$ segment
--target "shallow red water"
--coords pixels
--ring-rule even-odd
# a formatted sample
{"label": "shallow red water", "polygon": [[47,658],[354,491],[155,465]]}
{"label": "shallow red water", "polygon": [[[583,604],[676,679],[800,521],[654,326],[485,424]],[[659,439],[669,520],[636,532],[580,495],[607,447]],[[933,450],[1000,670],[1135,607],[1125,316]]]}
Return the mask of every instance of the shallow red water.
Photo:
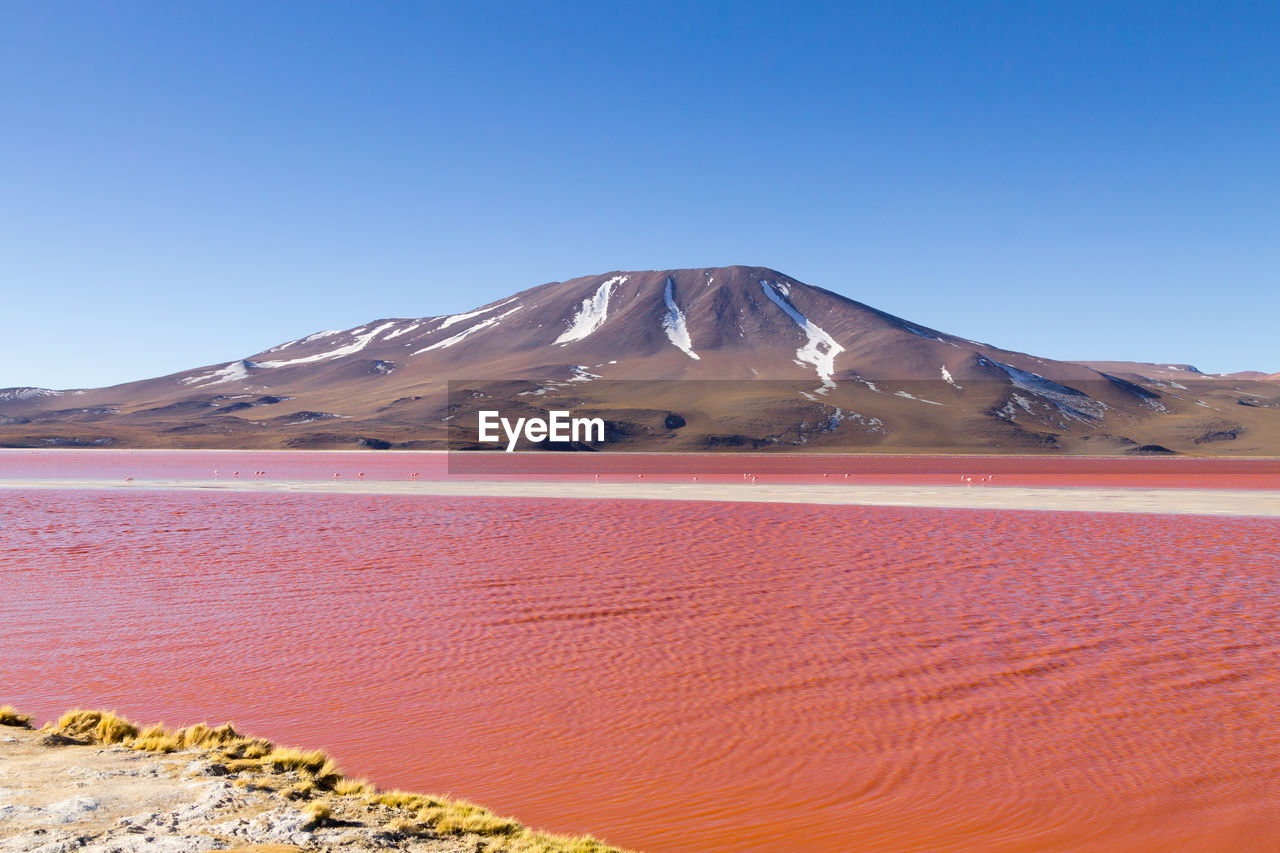
{"label": "shallow red water", "polygon": [[178,723],[231,718],[250,732],[333,751],[347,770],[392,785],[464,795],[553,831],[588,831],[647,850],[1153,850],[1270,850],[1280,832],[1280,674],[1280,570],[1273,555],[1280,533],[1277,520],[774,505],[234,493],[0,490],[0,699],[46,717],[72,705],[111,706],[138,719]]}
{"label": "shallow red water", "polygon": [[773,483],[871,484],[957,485],[964,476],[986,481],[985,486],[1069,486],[1148,488],[1280,489],[1280,459],[1113,457],[997,457],[916,455],[684,454],[610,453],[489,453],[290,451],[0,450],[0,479],[134,479],[139,482],[162,479],[253,480],[333,480],[402,481],[416,479],[592,480],[598,475],[602,481],[634,480],[639,477],[662,482],[743,482],[745,477]]}

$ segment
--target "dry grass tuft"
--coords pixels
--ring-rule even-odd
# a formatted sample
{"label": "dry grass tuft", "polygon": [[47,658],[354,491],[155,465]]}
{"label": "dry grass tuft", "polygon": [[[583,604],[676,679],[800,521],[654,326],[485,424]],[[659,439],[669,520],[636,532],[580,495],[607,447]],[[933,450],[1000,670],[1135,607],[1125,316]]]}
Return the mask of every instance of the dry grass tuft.
{"label": "dry grass tuft", "polygon": [[503,839],[495,846],[489,846],[488,850],[504,853],[619,853],[619,849],[608,845],[589,836],[569,837],[548,835],[542,833],[525,831],[527,834],[510,839]]}
{"label": "dry grass tuft", "polygon": [[93,742],[103,744],[123,744],[133,740],[139,733],[138,727],[126,719],[110,711],[91,711],[80,709],[73,709],[62,716],[55,727],[62,733],[83,738],[87,738]]}
{"label": "dry grass tuft", "polygon": [[30,729],[32,720],[31,715],[21,714],[12,705],[4,705],[0,707],[0,725]]}
{"label": "dry grass tuft", "polygon": [[395,790],[380,792],[375,790],[367,794],[366,799],[370,804],[380,804],[393,808],[416,812],[428,808],[437,807],[445,803],[441,800],[432,796],[399,790]]}
{"label": "dry grass tuft", "polygon": [[137,737],[139,733],[138,727],[126,719],[111,712],[104,712],[96,728],[95,735],[97,740],[105,744],[123,744]]}
{"label": "dry grass tuft", "polygon": [[318,775],[324,772],[332,772],[336,770],[336,766],[326,753],[320,750],[304,751],[289,747],[276,747],[262,759],[262,764],[278,771],[296,770]]}
{"label": "dry grass tuft", "polygon": [[317,792],[317,788],[314,782],[310,780],[304,779],[282,790],[282,792],[288,799],[295,800],[309,799]]}
{"label": "dry grass tuft", "polygon": [[57,731],[67,735],[91,738],[96,727],[102,716],[102,711],[88,711],[81,709],[73,709],[63,714],[54,726]]}
{"label": "dry grass tuft", "polygon": [[428,831],[427,828],[408,818],[404,817],[398,817],[391,820],[385,824],[385,828],[388,832],[399,835],[410,836],[420,835]]}
{"label": "dry grass tuft", "polygon": [[170,753],[181,749],[183,745],[181,738],[165,729],[162,724],[157,724],[144,730],[129,744],[133,749],[161,753]]}
{"label": "dry grass tuft", "polygon": [[352,779],[348,777],[341,777],[333,784],[333,792],[340,796],[362,796],[368,794],[373,790],[373,786],[365,779]]}
{"label": "dry grass tuft", "polygon": [[429,834],[455,836],[478,836],[476,849],[485,853],[623,853],[618,849],[588,836],[570,837],[551,835],[528,829],[515,820],[501,817],[474,803],[397,790],[381,792],[370,790],[364,794],[366,802],[414,813],[415,819],[404,817],[394,818],[385,825],[389,831],[408,836]]}
{"label": "dry grass tuft", "polygon": [[186,747],[207,748],[224,746],[238,741],[242,738],[229,723],[213,729],[203,722],[177,731],[175,735],[180,738]]}
{"label": "dry grass tuft", "polygon": [[464,801],[451,801],[438,806],[424,809],[417,815],[421,821],[430,825],[438,832],[445,835],[514,836],[524,831],[524,826],[513,820],[499,817],[483,807]]}
{"label": "dry grass tuft", "polygon": [[216,749],[226,758],[232,760],[249,760],[261,765],[261,759],[270,754],[275,747],[271,742],[260,738],[243,737],[220,745]]}
{"label": "dry grass tuft", "polygon": [[330,806],[326,803],[322,801],[316,801],[309,804],[303,811],[308,816],[307,828],[312,829],[325,825],[330,819],[332,814]]}

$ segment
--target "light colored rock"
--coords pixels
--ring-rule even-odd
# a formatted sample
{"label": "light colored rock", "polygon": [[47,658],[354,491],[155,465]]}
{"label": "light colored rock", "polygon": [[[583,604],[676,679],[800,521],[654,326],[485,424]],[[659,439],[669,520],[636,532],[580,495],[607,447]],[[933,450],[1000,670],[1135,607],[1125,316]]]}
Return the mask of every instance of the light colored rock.
{"label": "light colored rock", "polygon": [[99,801],[91,797],[75,797],[48,805],[45,809],[47,821],[52,824],[66,824],[78,821],[83,813],[95,811],[100,807]]}

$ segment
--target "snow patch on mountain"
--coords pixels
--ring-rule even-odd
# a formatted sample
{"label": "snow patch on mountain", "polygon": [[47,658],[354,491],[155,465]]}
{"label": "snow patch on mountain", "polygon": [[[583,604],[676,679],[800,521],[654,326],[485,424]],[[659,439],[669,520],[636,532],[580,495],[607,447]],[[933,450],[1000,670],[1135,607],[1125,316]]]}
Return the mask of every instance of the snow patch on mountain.
{"label": "snow patch on mountain", "polygon": [[584,299],[581,306],[570,322],[570,327],[555,340],[553,344],[562,345],[583,339],[598,329],[607,320],[608,310],[608,303],[614,288],[628,280],[628,276],[615,276],[601,284],[593,295]]}
{"label": "snow patch on mountain", "polygon": [[869,417],[852,410],[846,410],[838,407],[834,409],[834,413],[827,421],[824,427],[824,431],[835,432],[843,422],[851,422],[860,426],[867,432],[884,434],[885,430],[883,423],[879,418]]}
{"label": "snow patch on mountain", "polygon": [[942,338],[924,331],[908,323],[903,322],[902,325],[905,330],[920,337],[940,342],[946,342]]}
{"label": "snow patch on mountain", "polygon": [[797,350],[795,360],[797,364],[811,364],[822,381],[822,387],[818,393],[825,393],[835,386],[833,377],[835,357],[845,349],[836,342],[834,338],[799,312],[789,301],[786,294],[777,286],[761,279],[760,284],[766,296],[800,326],[807,338],[805,345]]}
{"label": "snow patch on mountain", "polygon": [[944,405],[944,404],[922,398],[916,397],[908,392],[899,390],[899,391],[894,392],[895,396],[933,405]]}
{"label": "snow patch on mountain", "polygon": [[342,330],[325,330],[310,335],[303,338],[289,341],[266,350],[267,353],[273,353],[281,351],[299,344],[307,343],[322,338],[341,334]]}
{"label": "snow patch on mountain", "polygon": [[294,420],[286,422],[285,426],[294,426],[315,423],[322,420],[335,419],[348,419],[348,416],[327,412],[314,412],[308,411],[296,413],[299,417]]}
{"label": "snow patch on mountain", "polygon": [[962,387],[956,383],[952,375],[946,366],[941,366],[941,375],[944,381],[951,385],[958,390],[962,390]]}
{"label": "snow patch on mountain", "polygon": [[684,314],[675,302],[673,292],[673,280],[667,276],[664,297],[665,312],[662,319],[662,326],[669,340],[678,348],[691,358],[700,361],[700,357],[693,349]]}
{"label": "snow patch on mountain", "polygon": [[249,369],[260,366],[247,360],[240,360],[228,364],[222,368],[199,375],[184,378],[180,381],[184,384],[201,387],[233,381],[246,381],[249,377]]}
{"label": "snow patch on mountain", "polygon": [[451,347],[473,334],[496,325],[503,319],[520,310],[522,306],[518,305],[516,307],[495,317],[488,318],[448,338],[431,345],[415,351],[411,355],[417,355],[430,351]]}
{"label": "snow patch on mountain", "polygon": [[1043,376],[1001,362],[980,357],[978,363],[989,363],[1001,369],[1009,378],[1013,386],[1030,393],[1053,404],[1062,415],[1069,419],[1085,422],[1092,422],[1102,418],[1107,407],[1104,403],[1092,399],[1082,392],[1059,384]]}
{"label": "snow patch on mountain", "polygon": [[[480,308],[469,312],[452,315],[444,318],[442,322],[437,326],[436,331],[440,331],[458,323],[496,310],[514,301],[518,297],[512,297],[500,303],[487,307]],[[387,337],[393,337],[393,335]]]}
{"label": "snow patch on mountain", "polygon": [[355,341],[330,351],[288,360],[267,361],[256,363],[256,367],[272,369],[312,363],[354,354],[362,350],[375,338],[384,331],[396,325],[394,321],[377,326],[371,331],[355,336]]}
{"label": "snow patch on mountain", "polygon": [[65,392],[35,387],[19,387],[0,390],[0,402],[14,402],[23,400],[36,399],[53,396],[59,396]]}
{"label": "snow patch on mountain", "polygon": [[394,330],[386,335],[385,340],[390,340],[413,331],[417,329],[421,326],[421,322],[413,322],[413,323],[403,328]]}

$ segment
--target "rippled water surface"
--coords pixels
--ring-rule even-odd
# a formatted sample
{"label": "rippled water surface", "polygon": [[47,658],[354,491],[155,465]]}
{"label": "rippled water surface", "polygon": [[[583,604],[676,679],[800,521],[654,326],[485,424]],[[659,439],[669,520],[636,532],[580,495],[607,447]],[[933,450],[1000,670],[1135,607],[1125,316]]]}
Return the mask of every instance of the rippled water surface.
{"label": "rippled water surface", "polygon": [[383,784],[464,795],[549,830],[594,833],[645,850],[1191,849],[1269,850],[1280,835],[1280,595],[1277,520],[778,505],[148,491],[0,490],[0,698],[45,718],[72,705],[108,706],[144,721],[234,720],[250,732],[335,752],[344,768]]}

